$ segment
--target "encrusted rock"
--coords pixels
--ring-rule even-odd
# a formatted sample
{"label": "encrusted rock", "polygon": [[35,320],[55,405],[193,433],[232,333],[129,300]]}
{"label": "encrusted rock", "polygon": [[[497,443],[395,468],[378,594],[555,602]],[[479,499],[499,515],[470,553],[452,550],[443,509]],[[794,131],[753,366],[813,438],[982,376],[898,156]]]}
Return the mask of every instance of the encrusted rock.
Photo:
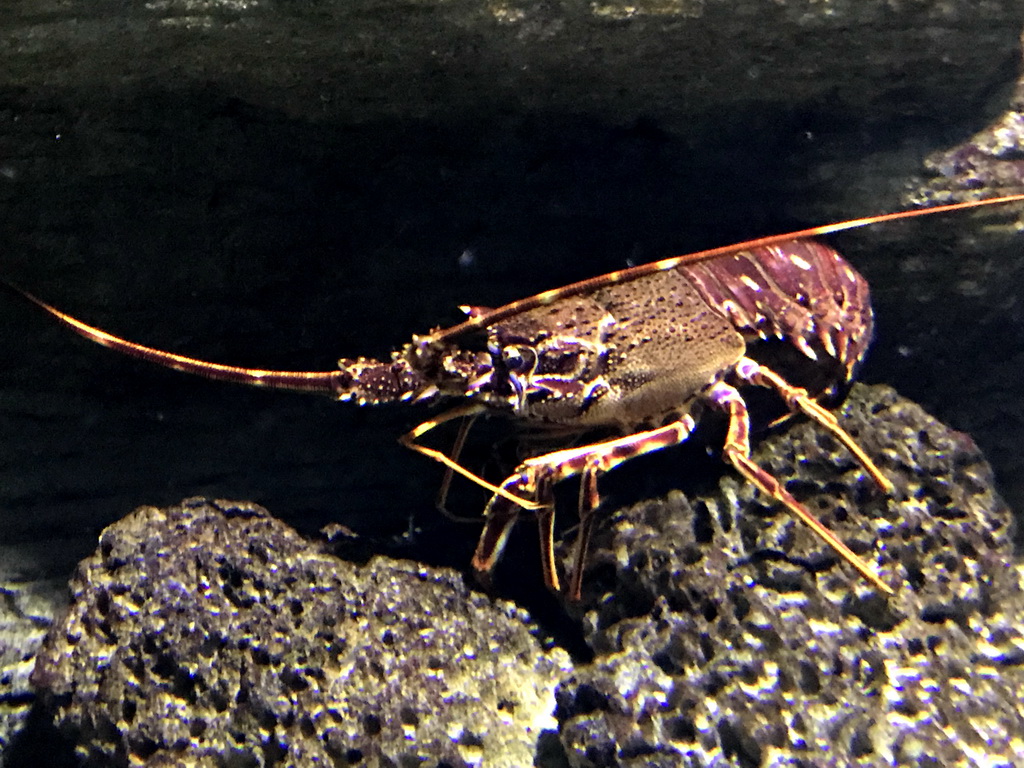
{"label": "encrusted rock", "polygon": [[[8,750],[28,721],[35,696],[29,681],[35,660],[35,655],[43,640],[47,629],[63,595],[62,583],[52,580],[40,580],[12,577],[12,573],[3,573],[0,579],[0,768],[6,765]],[[10,552],[0,552],[9,558]]]}
{"label": "encrusted rock", "polygon": [[931,205],[1017,193],[1024,187],[1024,159],[1021,152],[1024,147],[1024,72],[1019,77],[1006,110],[987,126],[956,146],[930,154],[925,160],[925,168],[929,175],[918,188],[907,195],[907,203]]}
{"label": "encrusted rock", "polygon": [[722,479],[720,494],[689,502],[679,493],[620,512],[595,543],[584,602],[586,629],[598,657],[593,667],[579,669],[559,690],[561,736],[574,766],[939,766],[1024,765],[1024,595],[1021,569],[1013,564],[1010,511],[993,490],[990,468],[969,438],[944,426],[888,388],[856,386],[843,409],[843,423],[897,486],[890,498],[874,487],[841,446],[815,426],[803,422],[762,442],[754,458],[786,482],[787,487],[883,576],[897,593],[888,600],[875,592],[805,527],[731,474]]}
{"label": "encrusted rock", "polygon": [[729,472],[718,493],[689,501],[680,493],[618,512],[598,530],[579,614],[596,660],[573,669],[560,651],[545,651],[530,633],[522,613],[469,591],[449,572],[376,558],[360,568],[321,550],[256,506],[196,501],[165,510],[145,506],[103,533],[98,552],[82,564],[72,584],[73,606],[44,645],[33,677],[65,728],[95,764],[302,765],[319,758],[333,765],[531,765],[542,748],[550,755],[553,701],[561,743],[573,766],[1008,766],[1024,764],[1024,570],[1014,564],[1010,512],[993,489],[990,469],[973,443],[885,387],[856,386],[843,409],[843,423],[897,487],[890,497],[875,488],[841,446],[815,426],[801,421],[761,442],[755,456],[895,588],[895,597],[882,598],[806,528]]}
{"label": "encrusted rock", "polygon": [[71,584],[73,602],[65,619],[56,624],[39,655],[32,681],[45,691],[61,726],[77,737],[80,753],[95,764],[200,765],[376,765],[523,766],[532,764],[540,737],[553,726],[553,688],[569,665],[564,651],[542,649],[522,611],[468,590],[456,573],[378,557],[359,567],[321,550],[255,505],[194,500],[166,509],[143,507],[103,532],[97,552],[82,563]]}

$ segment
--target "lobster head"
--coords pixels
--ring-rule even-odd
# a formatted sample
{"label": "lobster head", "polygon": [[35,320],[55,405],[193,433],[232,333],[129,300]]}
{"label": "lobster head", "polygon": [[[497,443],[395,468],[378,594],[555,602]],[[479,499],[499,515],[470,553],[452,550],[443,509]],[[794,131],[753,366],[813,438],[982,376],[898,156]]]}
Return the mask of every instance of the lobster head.
{"label": "lobster head", "polygon": [[585,340],[574,336],[541,331],[531,337],[511,332],[500,326],[490,333],[488,351],[495,368],[490,383],[496,391],[504,391],[513,410],[517,415],[530,415],[531,411],[541,405],[548,407],[557,402],[575,409],[594,394],[594,388],[604,381],[598,374],[602,367],[601,350]]}
{"label": "lobster head", "polygon": [[533,417],[556,421],[563,415],[569,418],[579,414],[582,407],[602,390],[608,349],[601,343],[602,329],[587,323],[565,322],[551,313],[561,314],[565,306],[528,311],[485,327],[485,335],[474,343],[469,337],[460,338],[464,347],[436,341],[434,334],[418,337],[399,356],[409,369],[433,384],[423,387],[414,399],[418,400],[437,395],[459,396],[477,400],[496,410],[510,412],[520,417]]}
{"label": "lobster head", "polygon": [[[489,407],[509,411],[520,417],[557,421],[578,416],[589,400],[603,391],[608,349],[603,343],[607,329],[599,322],[591,322],[571,300],[521,313],[486,326],[485,350],[471,360],[471,377],[467,379],[464,395],[484,401]],[[465,365],[463,356],[450,357],[448,367],[457,369]]]}

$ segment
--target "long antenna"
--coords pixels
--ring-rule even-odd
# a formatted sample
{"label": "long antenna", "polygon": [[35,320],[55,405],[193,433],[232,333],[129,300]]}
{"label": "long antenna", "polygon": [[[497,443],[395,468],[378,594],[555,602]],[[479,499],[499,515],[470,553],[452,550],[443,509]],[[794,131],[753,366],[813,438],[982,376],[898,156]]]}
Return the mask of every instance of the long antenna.
{"label": "long antenna", "polygon": [[85,338],[126,355],[180,371],[214,380],[232,382],[261,387],[330,395],[337,395],[340,384],[346,374],[341,369],[319,372],[269,370],[225,365],[201,360],[145,346],[113,335],[64,313],[29,293],[6,281],[0,281],[1,285],[27,299]]}
{"label": "long antenna", "polygon": [[654,273],[750,249],[769,246],[798,239],[819,236],[881,223],[1010,202],[1024,201],[1024,193],[986,199],[953,203],[935,207],[882,214],[813,227],[777,235],[767,236],[665,259],[601,275],[537,294],[471,317],[458,325],[436,331],[426,338],[430,342],[444,342],[472,330],[487,326],[516,314],[545,305],[555,300],[587,292],[610,284],[627,282]]}

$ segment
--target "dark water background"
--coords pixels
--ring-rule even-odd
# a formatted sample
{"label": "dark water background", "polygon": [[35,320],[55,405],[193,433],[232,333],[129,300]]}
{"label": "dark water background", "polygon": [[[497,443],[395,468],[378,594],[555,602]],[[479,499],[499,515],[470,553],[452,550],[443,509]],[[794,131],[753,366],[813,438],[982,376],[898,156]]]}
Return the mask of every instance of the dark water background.
{"label": "dark water background", "polygon": [[[967,4],[951,19],[889,17],[876,4],[860,28],[800,17],[785,3],[768,18],[599,19],[581,11],[526,5],[526,20],[504,26],[464,4],[396,8],[366,4],[350,14],[329,3],[261,15],[218,11],[196,27],[174,3],[161,20],[135,8],[123,24],[98,4],[75,25],[23,3],[37,15],[6,26],[8,72],[0,83],[0,274],[90,323],[149,345],[219,362],[262,367],[327,370],[338,356],[384,355],[414,334],[458,320],[458,304],[494,305],[632,263],[897,207],[928,154],[963,140],[1004,110],[1017,68],[1015,6],[980,21]],[[98,531],[140,504],[168,504],[193,495],[255,500],[304,531],[339,521],[384,549],[464,567],[477,529],[445,522],[432,508],[441,468],[398,447],[395,438],[431,413],[416,407],[361,409],[320,399],[213,384],[133,362],[78,339],[26,303],[4,294],[0,302],[0,533],[5,549],[58,574],[92,549]],[[878,336],[861,378],[891,384],[976,440],[988,451],[1010,503],[1024,509],[1021,446],[1024,340],[1018,247],[1005,232],[1006,214],[927,220],[846,235],[835,241],[868,278],[876,296]],[[607,482],[613,502],[716,481],[719,466],[693,447],[647,460]],[[470,489],[454,498],[465,511],[478,510],[485,499]],[[132,41],[134,59],[104,52],[111,41]],[[753,45],[728,34],[770,23]],[[684,52],[693,45],[706,70],[695,75]],[[491,432],[475,448],[486,459]]]}

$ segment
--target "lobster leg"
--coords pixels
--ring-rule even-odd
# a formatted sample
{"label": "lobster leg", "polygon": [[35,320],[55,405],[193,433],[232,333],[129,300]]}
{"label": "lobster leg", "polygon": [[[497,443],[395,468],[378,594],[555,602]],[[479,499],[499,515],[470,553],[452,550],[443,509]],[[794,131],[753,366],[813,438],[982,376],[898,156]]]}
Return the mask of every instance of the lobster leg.
{"label": "lobster leg", "polygon": [[590,467],[584,471],[580,486],[578,513],[580,521],[572,561],[572,573],[569,591],[570,599],[578,601],[581,597],[582,580],[594,518],[594,513],[599,503],[599,495],[597,489],[597,478],[599,470],[595,467]]}
{"label": "lobster leg", "polygon": [[[554,591],[560,591],[560,586],[553,555],[553,507],[551,489],[554,484],[575,475],[584,475],[581,505],[581,528],[577,545],[576,558],[584,556],[591,525],[592,512],[597,505],[596,476],[632,458],[683,442],[688,438],[694,426],[693,418],[687,415],[679,420],[655,429],[611,440],[553,452],[524,461],[511,476],[502,483],[501,494],[494,494],[485,511],[486,522],[471,563],[481,581],[486,583],[505,545],[509,533],[518,516],[521,500],[534,499],[530,508],[538,509],[545,584]],[[574,564],[573,590],[578,593],[579,577],[575,574],[581,570],[583,563],[578,559]]]}
{"label": "lobster leg", "polygon": [[545,584],[558,584],[557,569],[554,556],[554,508],[553,485],[547,473],[542,473],[538,479],[537,500],[544,505],[537,513],[538,528],[540,544],[542,572]]}
{"label": "lobster leg", "polygon": [[479,582],[488,587],[491,581],[491,574],[505,547],[510,533],[524,505],[509,499],[528,497],[537,513],[545,584],[553,589],[558,590],[558,579],[553,556],[553,532],[554,510],[551,484],[542,472],[524,471],[509,478],[501,485],[506,494],[494,494],[485,511],[485,523],[472,560],[472,566]]}
{"label": "lobster leg", "polygon": [[[447,499],[453,477],[455,473],[451,467],[447,466],[436,499],[436,507],[444,516],[454,521],[460,522],[475,521],[476,517],[470,518],[457,515],[447,510]],[[458,431],[450,452],[450,458],[454,463],[458,463],[469,432],[476,420],[478,414],[473,414],[462,419],[459,425]]]}
{"label": "lobster leg", "polygon": [[[599,499],[596,487],[596,476],[634,457],[683,442],[694,428],[693,418],[688,416],[660,428],[616,439],[550,453],[524,461],[501,486],[503,493],[493,496],[485,512],[486,523],[471,563],[482,582],[487,583],[522,507],[521,500],[533,499],[532,508],[538,509],[545,584],[557,592],[560,588],[553,553],[553,511],[551,489],[555,483],[579,474],[583,475],[580,505],[581,524],[574,557],[571,597],[578,598],[584,559],[592,522],[592,513]],[[723,452],[725,459],[744,477],[764,493],[782,503],[880,591],[890,595],[894,591],[843,542],[790,494],[778,480],[750,459],[749,420],[745,403],[737,389],[719,381],[707,393],[708,402],[729,415],[729,429]],[[790,393],[802,412],[803,399],[814,401],[773,374],[763,380],[784,394]]]}
{"label": "lobster leg", "polygon": [[738,391],[733,387],[723,382],[717,382],[709,391],[708,400],[715,407],[728,413],[729,417],[728,433],[723,451],[724,457],[744,477],[765,494],[774,498],[785,506],[807,525],[870,582],[885,594],[893,594],[893,590],[830,530],[814,516],[789,493],[776,478],[750,460],[749,421],[746,405]]}
{"label": "lobster leg", "polygon": [[740,380],[754,385],[776,390],[783,398],[791,412],[796,413],[801,412],[826,429],[856,458],[858,462],[884,492],[889,493],[893,492],[893,485],[849,434],[839,424],[835,416],[811,397],[805,389],[791,385],[778,374],[748,358],[742,358],[736,367],[736,374]]}
{"label": "lobster leg", "polygon": [[454,408],[430,420],[424,422],[399,438],[399,442],[404,446],[443,464],[449,471],[457,473],[497,495],[528,509],[541,509],[541,505],[527,498],[518,497],[505,488],[496,486],[463,467],[454,460],[440,451],[414,442],[420,437],[440,425],[458,418],[475,416],[485,411],[485,406],[476,404]]}

